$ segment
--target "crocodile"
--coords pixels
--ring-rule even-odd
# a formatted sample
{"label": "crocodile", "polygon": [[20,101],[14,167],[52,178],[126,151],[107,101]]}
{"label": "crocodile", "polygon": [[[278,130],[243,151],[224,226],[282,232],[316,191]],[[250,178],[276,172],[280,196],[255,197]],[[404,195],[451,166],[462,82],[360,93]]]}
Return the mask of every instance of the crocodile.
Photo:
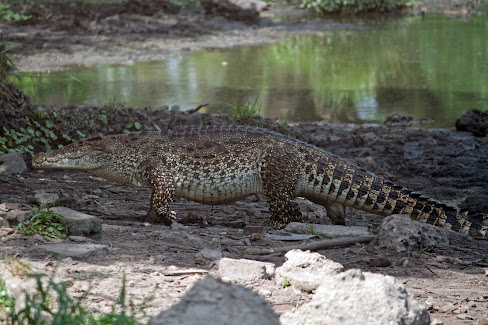
{"label": "crocodile", "polygon": [[166,133],[148,132],[107,136],[95,136],[48,153],[39,153],[33,158],[32,165],[38,168],[56,168],[84,170],[109,181],[152,189],[151,208],[159,223],[170,224],[175,221],[169,207],[174,196],[210,205],[227,204],[254,194],[265,194],[271,215],[267,222],[268,226],[279,229],[294,221],[302,221],[302,214],[294,198],[303,197],[326,208],[328,216],[337,224],[344,224],[344,210],[346,206],[384,216],[395,214],[408,214],[412,219],[464,233],[476,238],[488,239],[488,216],[480,213],[471,213],[443,204],[400,186],[351,163],[321,148],[276,132],[260,128],[244,126],[217,126],[197,127],[179,127]]}

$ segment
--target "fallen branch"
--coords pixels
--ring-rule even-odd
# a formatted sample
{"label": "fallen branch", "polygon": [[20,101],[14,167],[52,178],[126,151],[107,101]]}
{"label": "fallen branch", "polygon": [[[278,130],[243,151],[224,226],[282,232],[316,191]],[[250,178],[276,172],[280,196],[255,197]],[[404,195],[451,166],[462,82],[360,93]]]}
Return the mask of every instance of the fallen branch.
{"label": "fallen branch", "polygon": [[198,111],[202,108],[209,105],[208,103],[206,104],[198,105],[198,106],[185,112],[188,115],[194,113]]}
{"label": "fallen branch", "polygon": [[350,245],[358,243],[368,243],[376,237],[374,236],[366,236],[362,237],[350,237],[334,239],[329,239],[311,242],[311,243],[274,248],[267,248],[263,249],[257,248],[248,248],[245,250],[245,254],[256,255],[263,255],[279,253],[285,253],[289,251],[294,249],[309,250],[313,251],[330,248],[341,246]]}

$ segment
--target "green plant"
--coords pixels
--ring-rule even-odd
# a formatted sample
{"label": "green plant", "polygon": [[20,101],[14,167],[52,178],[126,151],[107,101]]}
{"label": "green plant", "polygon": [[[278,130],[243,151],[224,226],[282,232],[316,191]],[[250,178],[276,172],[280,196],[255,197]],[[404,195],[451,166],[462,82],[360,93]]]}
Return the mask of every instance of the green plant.
{"label": "green plant", "polygon": [[1,4],[0,2],[0,18],[1,20],[18,22],[19,21],[24,21],[29,19],[32,17],[29,15],[25,15],[22,11],[18,12],[19,11],[14,10],[10,4]]}
{"label": "green plant", "polygon": [[422,253],[427,254],[430,250],[430,246],[423,246],[423,244],[420,244],[419,249],[420,253]]}
{"label": "green plant", "polygon": [[281,121],[281,125],[286,126],[290,125],[289,124],[289,117],[290,111],[288,111],[285,115],[284,119],[282,120]]}
{"label": "green plant", "polygon": [[286,276],[283,280],[283,281],[281,285],[284,288],[291,286],[291,284],[288,278]]}
{"label": "green plant", "polygon": [[116,97],[115,97],[112,99],[107,103],[103,105],[104,110],[111,112],[115,110],[116,108],[125,107],[125,105],[123,102],[119,101],[118,101]]}
{"label": "green plant", "polygon": [[124,127],[123,133],[126,134],[133,132],[137,132],[141,130],[141,124],[138,122],[128,122]]}
{"label": "green plant", "polygon": [[0,314],[10,314],[13,310],[14,304],[14,300],[10,297],[8,296],[5,284],[5,283],[0,277]]}
{"label": "green plant", "polygon": [[[0,138],[0,154],[12,152],[28,153],[32,155],[35,146],[43,147],[49,149],[54,146],[58,139],[58,137],[55,132],[55,120],[57,116],[56,112],[47,113],[43,107],[38,107],[33,116],[25,118],[26,123],[26,127],[22,127],[18,129],[8,129],[4,127],[0,130],[0,134],[4,133]],[[76,140],[64,133],[60,136],[68,142],[76,142]],[[57,145],[58,148],[63,147],[62,143]]]}
{"label": "green plant", "polygon": [[146,316],[144,310],[146,301],[140,306],[135,306],[132,301],[126,302],[126,282],[124,273],[122,286],[118,300],[112,306],[112,311],[98,315],[95,315],[86,311],[82,304],[89,294],[89,289],[82,296],[73,298],[68,294],[67,289],[68,286],[66,282],[57,283],[53,280],[54,274],[49,277],[47,281],[42,281],[48,275],[37,274],[28,275],[36,280],[36,293],[33,295],[26,294],[26,303],[25,308],[16,313],[10,313],[9,320],[12,324],[51,324],[55,325],[70,324],[85,324],[89,325],[102,324],[113,324],[130,325],[141,324],[134,315],[139,312]]}
{"label": "green plant", "polygon": [[245,123],[250,123],[256,117],[261,115],[262,109],[262,103],[258,101],[258,97],[253,101],[248,100],[245,104],[236,104],[232,105],[233,114],[232,115],[232,123],[236,124]]}
{"label": "green plant", "polygon": [[316,233],[314,229],[314,225],[312,224],[310,224],[308,225],[310,233],[315,236],[316,236],[321,239],[324,237],[320,235],[321,234]]}
{"label": "green plant", "polygon": [[354,14],[375,11],[383,12],[388,11],[392,11],[398,9],[412,7],[420,2],[416,0],[302,0],[301,7],[312,9],[319,13],[350,13]]}
{"label": "green plant", "polygon": [[22,235],[31,236],[35,234],[39,234],[45,237],[50,238],[65,238],[67,234],[67,228],[66,223],[62,217],[57,213],[44,206],[39,207],[30,207],[34,213],[30,219],[27,222],[19,223],[16,227]]}
{"label": "green plant", "polygon": [[373,234],[375,233],[375,227],[373,223],[370,223],[367,225],[370,233]]}

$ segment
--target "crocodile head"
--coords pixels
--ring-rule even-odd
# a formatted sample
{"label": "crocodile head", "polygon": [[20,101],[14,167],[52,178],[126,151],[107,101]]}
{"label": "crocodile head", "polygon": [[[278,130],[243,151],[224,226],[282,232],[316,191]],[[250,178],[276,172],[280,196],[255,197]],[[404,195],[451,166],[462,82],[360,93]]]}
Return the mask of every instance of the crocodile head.
{"label": "crocodile head", "polygon": [[60,149],[46,153],[40,153],[35,155],[32,161],[33,167],[40,168],[56,168],[71,169],[92,170],[102,168],[107,161],[107,148],[102,137],[96,136],[87,139],[81,142],[68,145]]}

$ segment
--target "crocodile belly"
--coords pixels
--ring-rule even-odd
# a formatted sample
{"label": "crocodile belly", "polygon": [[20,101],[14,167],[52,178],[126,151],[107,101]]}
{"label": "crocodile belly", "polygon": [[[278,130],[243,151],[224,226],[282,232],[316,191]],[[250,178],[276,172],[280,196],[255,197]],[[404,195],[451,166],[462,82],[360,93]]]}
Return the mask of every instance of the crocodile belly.
{"label": "crocodile belly", "polygon": [[175,196],[206,204],[214,205],[230,203],[248,196],[252,194],[262,193],[262,183],[259,170],[248,169],[241,172],[235,173],[228,173],[220,171],[203,173],[197,172],[179,173],[175,178]]}

